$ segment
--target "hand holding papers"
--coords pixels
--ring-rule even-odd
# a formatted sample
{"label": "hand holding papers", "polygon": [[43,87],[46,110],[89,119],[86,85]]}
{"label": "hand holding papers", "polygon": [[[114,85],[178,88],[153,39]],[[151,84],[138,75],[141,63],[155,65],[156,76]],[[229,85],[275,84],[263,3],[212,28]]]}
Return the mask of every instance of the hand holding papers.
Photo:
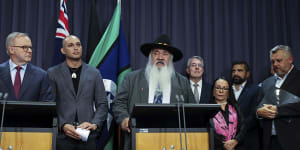
{"label": "hand holding papers", "polygon": [[89,133],[90,135],[90,130],[87,129],[77,128],[76,131],[80,136],[82,141],[86,142],[88,139]]}

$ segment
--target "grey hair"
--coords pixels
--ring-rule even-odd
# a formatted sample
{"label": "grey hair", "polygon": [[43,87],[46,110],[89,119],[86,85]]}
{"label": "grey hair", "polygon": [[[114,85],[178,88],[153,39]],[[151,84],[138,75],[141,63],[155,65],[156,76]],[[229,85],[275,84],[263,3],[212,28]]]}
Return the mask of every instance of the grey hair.
{"label": "grey hair", "polygon": [[187,62],[187,67],[189,67],[192,60],[193,59],[197,59],[201,61],[202,65],[203,68],[204,66],[204,62],[202,57],[198,56],[194,56],[190,58],[189,58]]}
{"label": "grey hair", "polygon": [[13,32],[9,34],[6,39],[6,44],[7,54],[10,54],[8,52],[8,48],[12,45],[13,45],[16,38],[19,37],[29,37],[28,34],[19,32]]}
{"label": "grey hair", "polygon": [[288,56],[292,56],[291,48],[289,46],[283,45],[276,45],[275,47],[270,50],[269,55],[270,53],[270,58],[271,58],[273,54],[277,53],[278,50],[280,50],[284,51],[287,55]]}

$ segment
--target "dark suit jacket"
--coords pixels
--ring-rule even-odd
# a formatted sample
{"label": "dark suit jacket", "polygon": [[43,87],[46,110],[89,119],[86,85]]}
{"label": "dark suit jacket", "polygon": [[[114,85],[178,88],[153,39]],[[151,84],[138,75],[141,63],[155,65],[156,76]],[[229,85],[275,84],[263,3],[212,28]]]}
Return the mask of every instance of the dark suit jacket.
{"label": "dark suit jacket", "polygon": [[[259,150],[260,145],[259,144],[258,128],[259,128],[258,120],[256,118],[256,108],[258,104],[259,87],[257,85],[247,82],[240,95],[237,101],[238,106],[244,118],[245,129],[246,133],[246,137],[242,143],[240,143],[239,147],[244,147],[245,149],[254,150]],[[236,101],[233,91],[234,90],[231,90],[230,97],[231,97]]]}
{"label": "dark suit jacket", "polygon": [[[283,148],[283,149],[288,150],[292,150],[299,149],[300,135],[300,103],[291,103],[277,106],[278,112],[276,119],[263,119],[263,146],[264,150],[268,150],[271,136],[272,125],[272,121],[274,120],[275,124],[276,131],[278,138],[279,142]],[[300,71],[294,67],[291,71],[282,85],[281,88],[291,93],[300,97]],[[262,84],[262,94],[261,98],[272,88],[275,86],[276,81],[274,77],[267,78]],[[261,103],[259,107],[261,107]]]}
{"label": "dark suit jacket", "polygon": [[[203,80],[202,81],[202,85],[200,99],[200,104],[206,104],[210,103],[212,96],[212,85],[211,85]],[[190,80],[189,83],[191,83]],[[196,104],[196,101],[195,102]]]}
{"label": "dark suit jacket", "polygon": [[[50,84],[53,89],[53,93],[55,97],[57,106],[57,111],[59,122],[60,130],[65,123],[72,124],[75,120],[75,116],[77,112],[79,123],[85,122],[89,122],[95,124],[100,128],[103,126],[103,122],[106,120],[108,111],[106,95],[104,86],[100,72],[97,69],[87,65],[83,62],[81,72],[77,95],[75,92],[70,72],[67,66],[66,61],[60,64],[49,69],[48,72],[50,80]],[[94,111],[94,106],[95,104],[96,111]]]}
{"label": "dark suit jacket", "polygon": [[[129,117],[132,112],[135,103],[148,103],[148,99],[149,91],[148,82],[145,76],[145,71],[143,70],[136,70],[138,71],[131,72],[126,75],[119,89],[118,93],[113,102],[113,110],[114,116],[118,124],[121,124],[123,120],[127,117]],[[175,96],[177,94],[181,95],[182,94],[185,100],[185,103],[193,103],[195,102],[193,94],[190,87],[189,82],[186,78],[181,75],[177,73],[175,73],[171,80],[171,92],[170,103],[177,103]],[[130,148],[130,136],[128,133],[124,133],[125,135],[125,144],[124,149],[129,150]]]}
{"label": "dark suit jacket", "polygon": [[[22,82],[18,100],[25,101],[53,101],[53,98],[51,92],[51,86],[50,88],[47,72],[43,70],[40,68],[28,63],[25,72],[24,77]],[[7,100],[10,100],[15,101],[16,99],[14,89],[12,82],[9,65],[9,61],[7,61],[1,64],[0,65],[0,92],[7,92],[8,96]]]}

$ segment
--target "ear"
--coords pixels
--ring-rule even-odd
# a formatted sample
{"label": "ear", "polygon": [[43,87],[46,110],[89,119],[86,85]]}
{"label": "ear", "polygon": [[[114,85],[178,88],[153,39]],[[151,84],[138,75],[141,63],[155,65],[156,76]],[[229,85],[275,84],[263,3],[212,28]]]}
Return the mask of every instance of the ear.
{"label": "ear", "polygon": [[14,52],[13,47],[9,46],[8,49],[8,54],[13,54]]}
{"label": "ear", "polygon": [[248,70],[246,74],[247,80],[250,76],[250,72]]}
{"label": "ear", "polygon": [[187,74],[190,74],[190,70],[191,69],[187,68],[186,69]]}
{"label": "ear", "polygon": [[61,53],[65,55],[66,53],[65,54],[64,48],[61,48]]}
{"label": "ear", "polygon": [[289,61],[290,64],[294,63],[293,62],[293,56],[290,56]]}

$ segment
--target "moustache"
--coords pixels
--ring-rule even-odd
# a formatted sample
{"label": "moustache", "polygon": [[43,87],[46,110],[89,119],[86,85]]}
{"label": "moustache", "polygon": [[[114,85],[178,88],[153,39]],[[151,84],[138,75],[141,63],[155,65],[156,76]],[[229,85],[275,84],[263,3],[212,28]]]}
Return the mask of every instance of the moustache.
{"label": "moustache", "polygon": [[233,76],[233,79],[241,79],[241,77],[239,76]]}
{"label": "moustache", "polygon": [[155,64],[161,64],[165,65],[165,62],[162,60],[157,60]]}

